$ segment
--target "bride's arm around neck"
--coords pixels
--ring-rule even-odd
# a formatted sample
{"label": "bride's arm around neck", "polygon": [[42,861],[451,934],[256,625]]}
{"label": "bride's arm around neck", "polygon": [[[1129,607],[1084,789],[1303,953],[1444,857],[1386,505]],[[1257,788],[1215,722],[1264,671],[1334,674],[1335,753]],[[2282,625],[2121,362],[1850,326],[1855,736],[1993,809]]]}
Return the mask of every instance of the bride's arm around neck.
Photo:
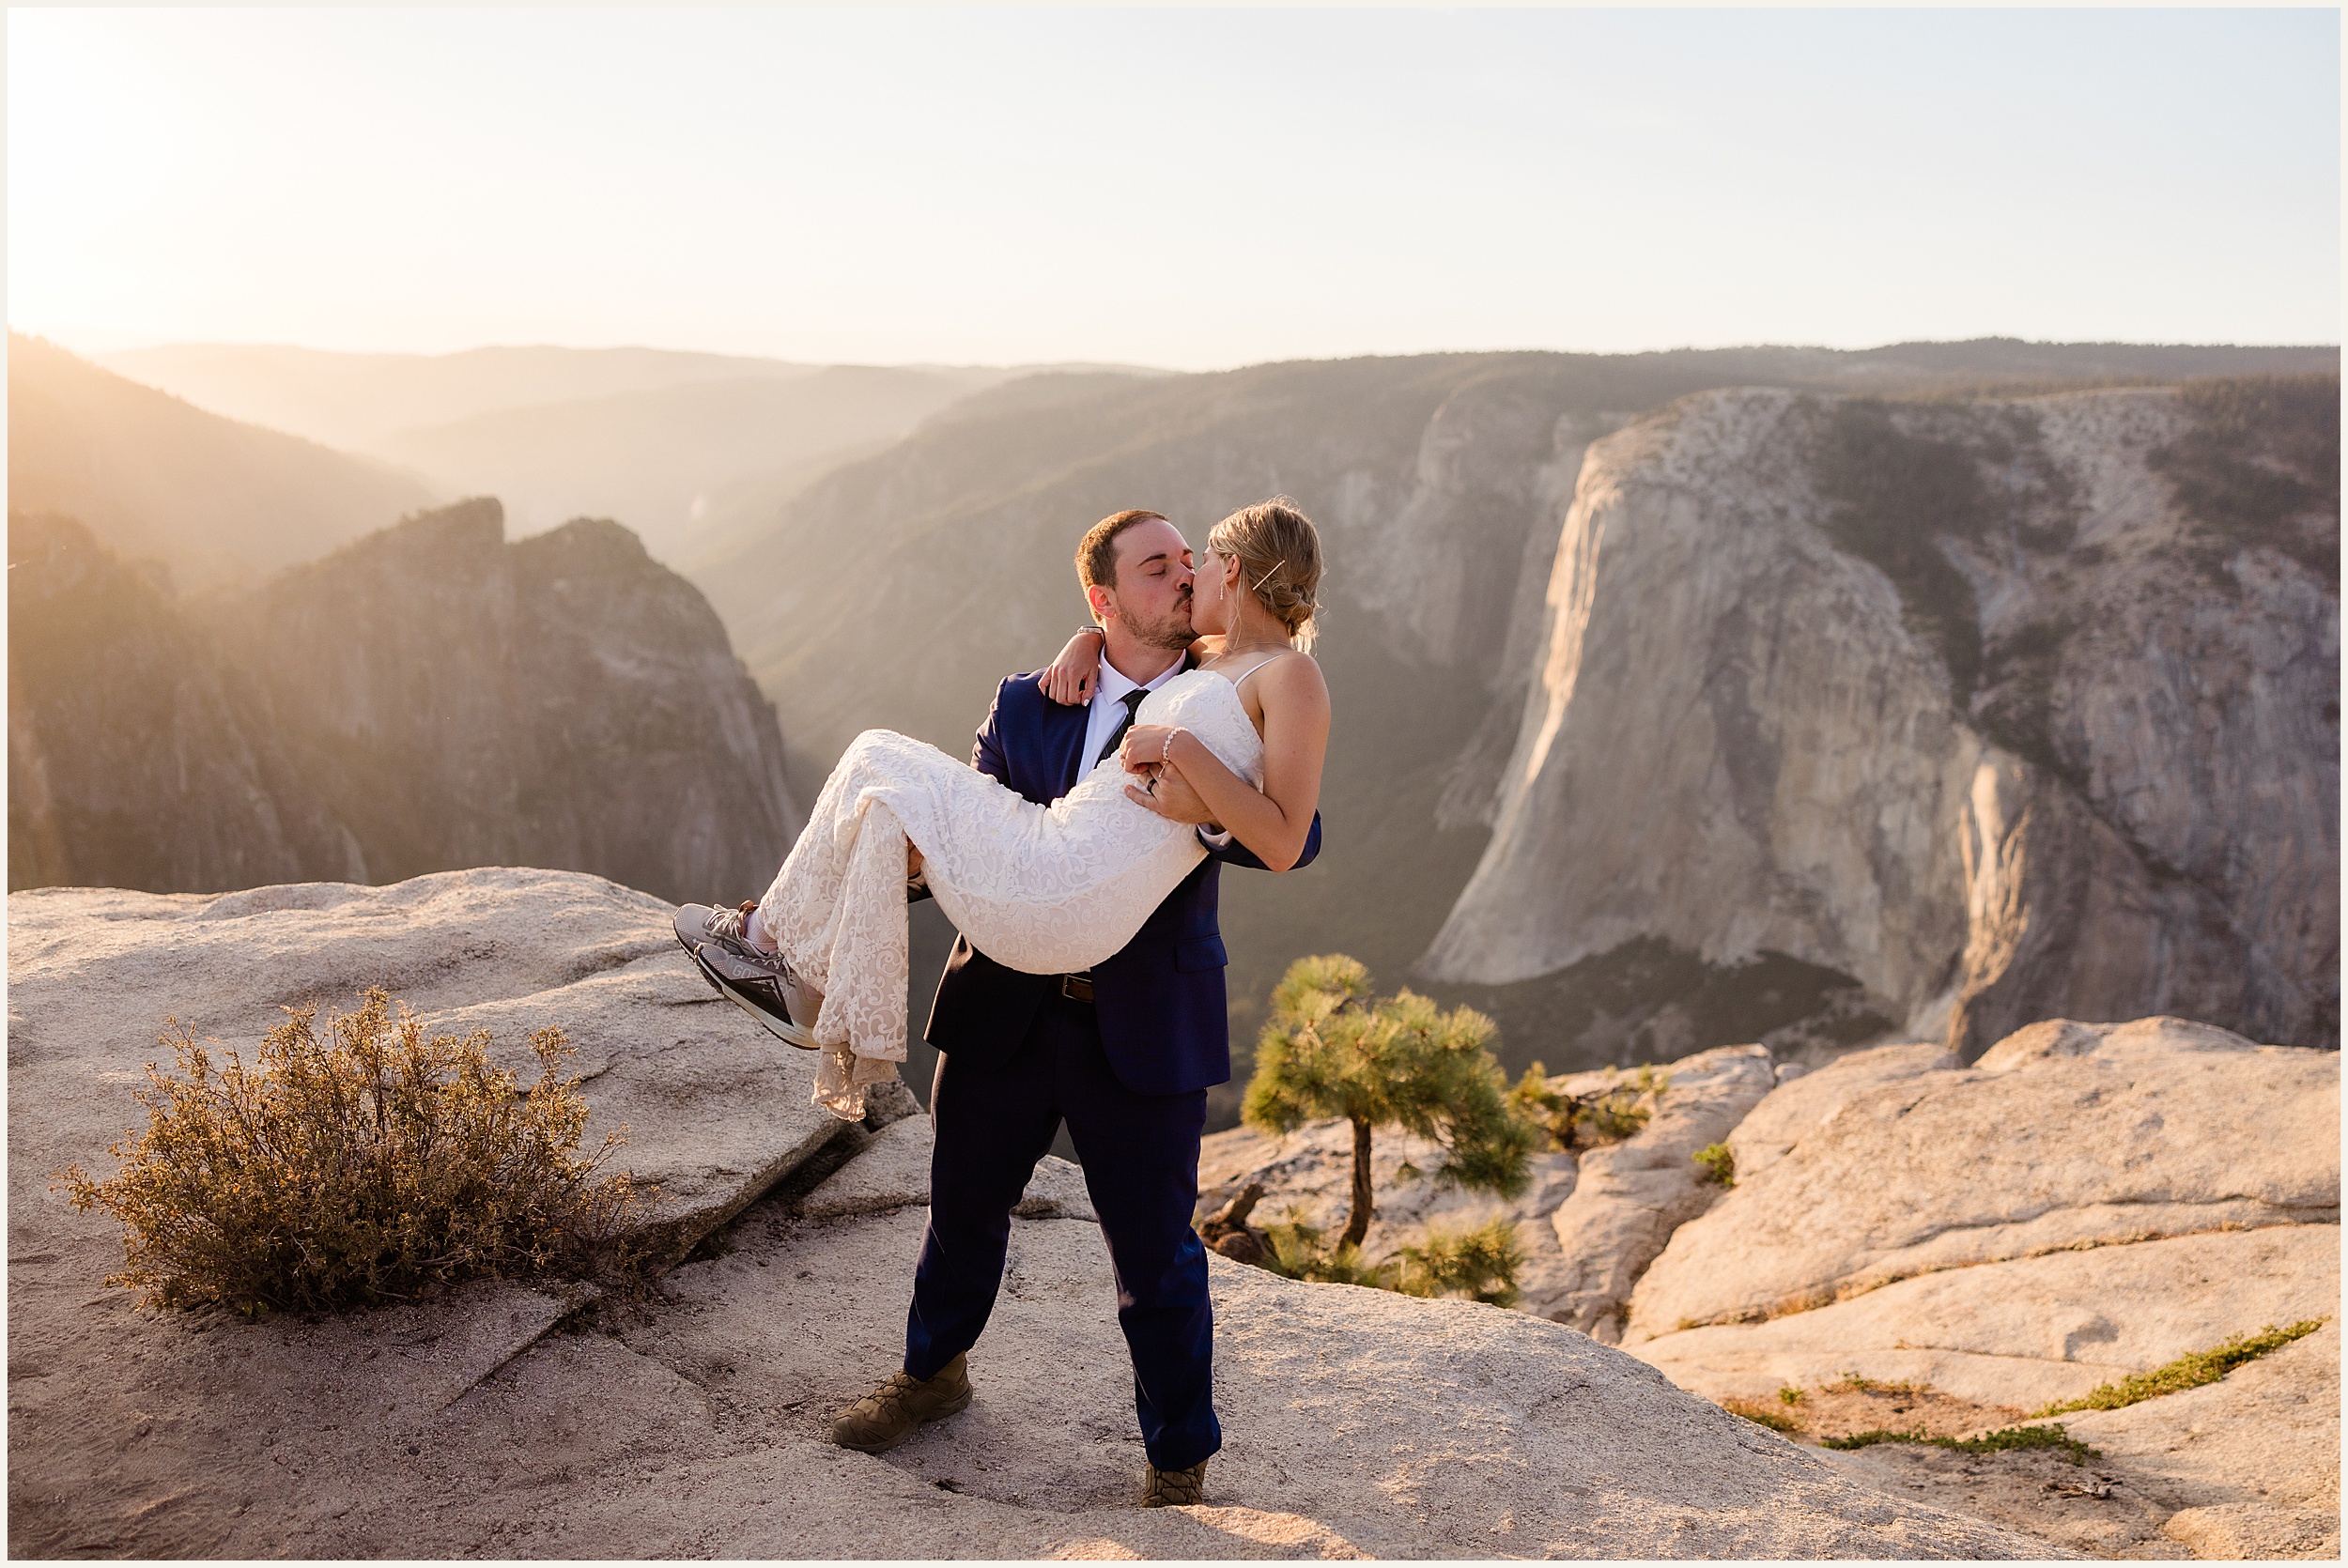
{"label": "bride's arm around neck", "polygon": [[1129,731],[1122,753],[1131,765],[1156,763],[1162,751],[1227,830],[1273,870],[1288,870],[1302,857],[1317,808],[1331,718],[1330,696],[1319,665],[1308,655],[1276,657],[1249,681],[1264,745],[1264,785],[1261,791],[1235,773],[1187,730],[1168,731],[1159,726],[1136,726]]}

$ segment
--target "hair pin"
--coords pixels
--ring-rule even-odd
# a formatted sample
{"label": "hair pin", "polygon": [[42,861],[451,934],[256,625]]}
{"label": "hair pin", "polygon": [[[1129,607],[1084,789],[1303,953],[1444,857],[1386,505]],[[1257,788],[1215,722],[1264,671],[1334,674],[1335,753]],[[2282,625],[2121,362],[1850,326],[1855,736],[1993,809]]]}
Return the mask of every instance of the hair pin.
{"label": "hair pin", "polygon": [[1264,583],[1285,567],[1287,561],[1283,559],[1278,561],[1259,578],[1256,582],[1251,589],[1251,592],[1259,592]]}

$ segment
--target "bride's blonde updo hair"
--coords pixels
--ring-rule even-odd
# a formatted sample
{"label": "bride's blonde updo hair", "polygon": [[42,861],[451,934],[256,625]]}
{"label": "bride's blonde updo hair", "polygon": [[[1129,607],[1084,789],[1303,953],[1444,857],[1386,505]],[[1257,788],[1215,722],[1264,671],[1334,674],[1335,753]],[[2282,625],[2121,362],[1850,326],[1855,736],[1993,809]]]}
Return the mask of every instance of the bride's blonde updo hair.
{"label": "bride's blonde updo hair", "polygon": [[1291,645],[1308,653],[1316,639],[1317,591],[1322,569],[1317,529],[1290,498],[1282,496],[1242,509],[1214,525],[1208,534],[1207,546],[1221,556],[1240,561],[1242,584],[1287,628]]}

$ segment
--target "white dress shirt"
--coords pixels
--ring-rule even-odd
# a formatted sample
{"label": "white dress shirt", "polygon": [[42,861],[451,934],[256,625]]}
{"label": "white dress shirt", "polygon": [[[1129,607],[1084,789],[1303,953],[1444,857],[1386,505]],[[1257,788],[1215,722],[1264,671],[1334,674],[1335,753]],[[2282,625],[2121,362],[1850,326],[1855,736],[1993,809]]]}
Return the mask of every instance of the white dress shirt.
{"label": "white dress shirt", "polygon": [[1148,683],[1133,683],[1104,658],[1100,663],[1095,693],[1090,701],[1085,738],[1084,761],[1080,776],[1089,773],[1099,759],[1100,753],[1125,716],[1124,698],[1135,689],[1156,690],[1182,671],[1183,660],[1179,654],[1168,668]]}

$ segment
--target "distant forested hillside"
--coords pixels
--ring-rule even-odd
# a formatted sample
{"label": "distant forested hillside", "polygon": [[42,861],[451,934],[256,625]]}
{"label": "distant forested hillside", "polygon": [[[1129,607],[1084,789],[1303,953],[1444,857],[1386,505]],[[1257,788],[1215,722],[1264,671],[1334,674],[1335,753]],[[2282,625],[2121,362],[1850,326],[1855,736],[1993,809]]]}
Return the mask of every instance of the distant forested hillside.
{"label": "distant forested hillside", "polygon": [[632,529],[658,560],[680,561],[732,535],[744,514],[760,517],[830,468],[881,450],[955,400],[1023,373],[997,367],[813,366],[755,358],[632,348],[491,347],[441,356],[347,354],[260,346],[184,345],[103,355],[107,365],[212,411],[312,438],[404,469],[443,496],[497,495],[517,534],[533,533],[577,515],[613,517]]}
{"label": "distant forested hillside", "polygon": [[209,410],[349,450],[365,451],[399,432],[533,405],[607,397],[703,381],[789,380],[813,374],[817,367],[761,358],[637,348],[583,349],[546,346],[491,346],[441,355],[348,353],[273,346],[190,344],[116,351],[94,356],[106,369],[173,393]]}

